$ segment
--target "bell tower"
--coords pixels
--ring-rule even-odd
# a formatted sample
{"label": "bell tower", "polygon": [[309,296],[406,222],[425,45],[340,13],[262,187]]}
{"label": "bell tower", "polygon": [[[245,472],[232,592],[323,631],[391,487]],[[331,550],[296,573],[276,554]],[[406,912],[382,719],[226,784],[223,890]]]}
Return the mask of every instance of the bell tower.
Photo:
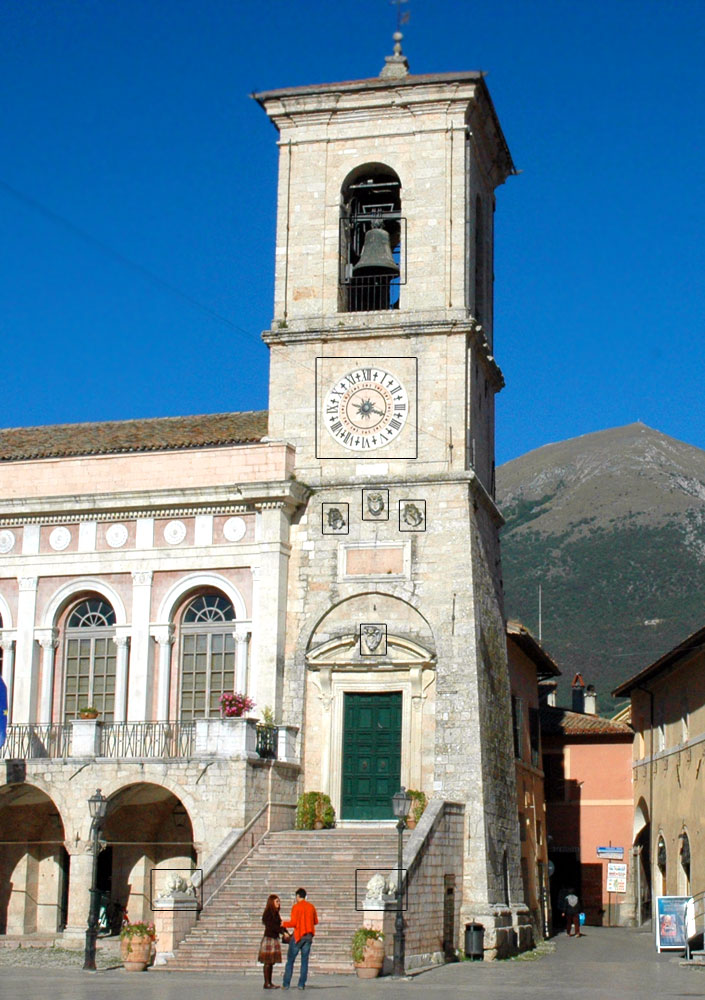
{"label": "bell tower", "polygon": [[[379,77],[342,83],[287,88],[254,95],[280,133],[274,319],[263,336],[270,349],[269,437],[296,446],[296,477],[311,491],[307,509],[285,540],[291,547],[287,603],[287,648],[280,672],[285,720],[301,726],[305,788],[329,793],[339,818],[359,822],[391,816],[391,796],[399,783],[464,807],[461,920],[478,919],[486,926],[486,946],[500,955],[525,938],[509,689],[498,536],[501,517],[494,503],[494,396],[504,383],[493,350],[492,284],[494,189],[515,171],[482,72],[410,75],[399,35]],[[378,776],[372,784],[361,774],[369,766]],[[380,719],[369,734],[364,719]]]}

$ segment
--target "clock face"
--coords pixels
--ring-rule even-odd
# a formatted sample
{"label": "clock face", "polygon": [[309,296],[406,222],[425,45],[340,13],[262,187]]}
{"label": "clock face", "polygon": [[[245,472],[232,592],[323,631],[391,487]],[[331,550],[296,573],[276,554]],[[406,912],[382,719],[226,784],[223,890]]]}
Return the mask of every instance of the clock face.
{"label": "clock face", "polygon": [[398,378],[384,369],[377,367],[359,367],[343,375],[332,385],[325,398],[323,420],[331,436],[347,450],[358,452],[370,451],[385,446],[399,435],[407,419],[409,403],[406,391]]}

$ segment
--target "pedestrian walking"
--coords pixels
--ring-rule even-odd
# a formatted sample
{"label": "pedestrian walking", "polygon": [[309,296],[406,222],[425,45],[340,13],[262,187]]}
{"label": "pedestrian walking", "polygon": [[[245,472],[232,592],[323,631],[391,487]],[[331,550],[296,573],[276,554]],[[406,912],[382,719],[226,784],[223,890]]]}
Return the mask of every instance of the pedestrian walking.
{"label": "pedestrian walking", "polygon": [[263,964],[264,980],[264,989],[273,989],[280,988],[272,983],[273,965],[282,961],[281,948],[279,939],[282,932],[282,923],[280,911],[280,898],[275,894],[269,894],[262,916],[262,922],[264,926],[264,933],[260,943],[258,961]]}
{"label": "pedestrian walking", "polygon": [[580,928],[580,902],[579,898],[572,888],[568,888],[563,903],[563,914],[566,919],[566,932],[568,936],[573,936],[570,929],[574,928],[576,937],[582,936]]}
{"label": "pedestrian walking", "polygon": [[306,898],[306,891],[303,887],[296,890],[294,903],[289,921],[285,921],[282,926],[293,928],[294,935],[289,947],[282,985],[283,990],[289,989],[296,958],[300,953],[301,957],[298,987],[301,991],[305,988],[308,972],[309,955],[315,931],[315,927],[318,923],[318,916],[315,908]]}

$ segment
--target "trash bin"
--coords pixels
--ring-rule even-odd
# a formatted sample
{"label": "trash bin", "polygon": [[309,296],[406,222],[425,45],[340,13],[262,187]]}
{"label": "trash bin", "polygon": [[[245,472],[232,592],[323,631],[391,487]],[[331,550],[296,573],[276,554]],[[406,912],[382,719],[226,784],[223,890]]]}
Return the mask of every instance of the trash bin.
{"label": "trash bin", "polygon": [[471,922],[466,924],[465,933],[465,957],[472,960],[483,960],[484,956],[484,926],[478,923]]}

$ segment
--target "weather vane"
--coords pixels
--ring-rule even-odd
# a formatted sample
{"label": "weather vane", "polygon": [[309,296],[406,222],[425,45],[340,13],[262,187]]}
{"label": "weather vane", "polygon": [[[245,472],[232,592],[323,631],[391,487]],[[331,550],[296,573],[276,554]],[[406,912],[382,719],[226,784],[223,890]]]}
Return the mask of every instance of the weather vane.
{"label": "weather vane", "polygon": [[410,13],[407,9],[402,15],[402,5],[408,3],[410,0],[389,0],[390,6],[396,6],[397,10],[396,17],[396,22],[397,31],[399,31],[402,25],[408,23],[410,17]]}

